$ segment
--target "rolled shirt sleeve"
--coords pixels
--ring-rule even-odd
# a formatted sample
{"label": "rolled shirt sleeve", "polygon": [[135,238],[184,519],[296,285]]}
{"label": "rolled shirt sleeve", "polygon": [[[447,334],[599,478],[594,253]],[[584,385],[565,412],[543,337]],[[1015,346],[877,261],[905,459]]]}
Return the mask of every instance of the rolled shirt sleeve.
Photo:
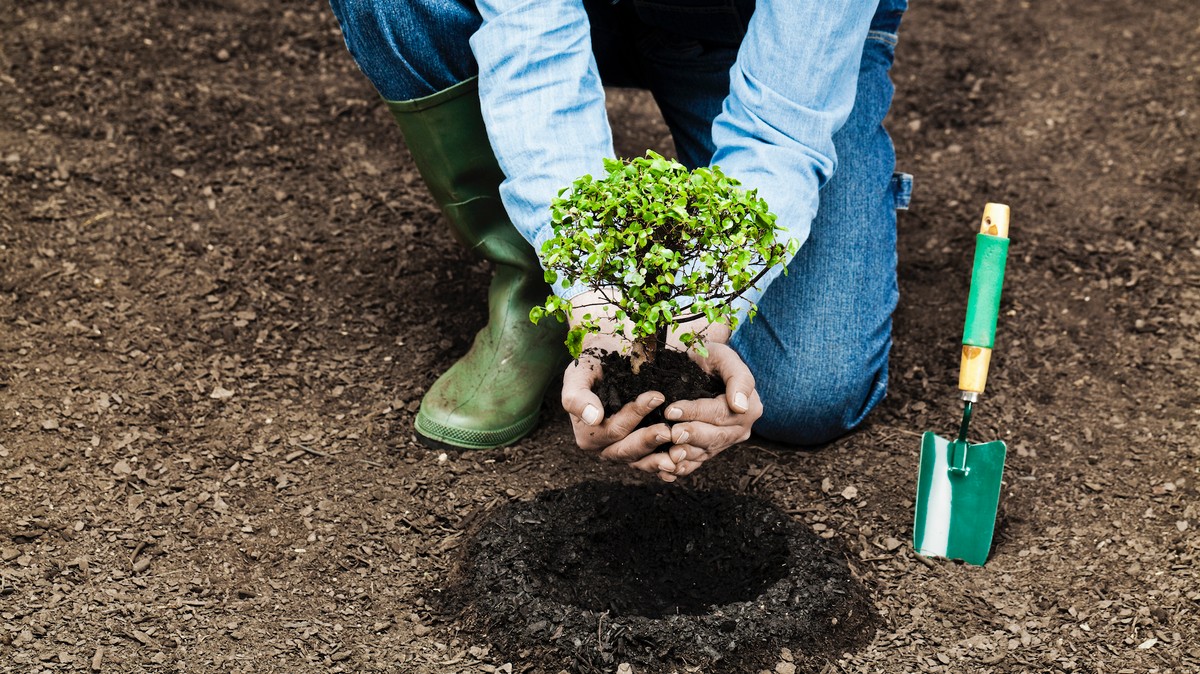
{"label": "rolled shirt sleeve", "polygon": [[[559,192],[584,174],[602,175],[604,158],[615,154],[604,102],[604,91],[592,50],[588,18],[581,0],[479,0],[477,5],[484,22],[471,39],[472,50],[480,67],[479,81],[481,104],[489,137],[506,179],[500,187],[500,196],[515,227],[540,255],[542,244],[554,235],[550,224],[550,205]],[[564,286],[561,281],[553,285],[555,293],[568,299],[586,290],[581,286]]]}
{"label": "rolled shirt sleeve", "polygon": [[[862,50],[878,0],[759,0],[731,71],[729,93],[712,129],[716,152],[711,162],[765,198],[789,238],[804,244],[817,211],[819,190],[834,172],[837,160],[832,138],[852,110]],[[483,23],[470,42],[478,64],[481,103],[492,146],[506,178],[499,191],[517,230],[540,252],[542,243],[553,236],[549,205],[562,189],[584,174],[602,175],[602,158],[615,156],[604,103],[604,92],[592,50],[588,18],[581,0],[478,0]],[[738,300],[740,319],[783,269],[779,266],[769,271]],[[553,290],[568,299],[585,290],[580,286],[566,287],[560,281]]]}
{"label": "rolled shirt sleeve", "polygon": [[[712,128],[716,151],[711,163],[758,192],[778,217],[777,224],[786,230],[786,237],[804,244],[818,208],[818,192],[835,170],[836,154],[831,136],[845,123],[853,107],[862,50],[878,0],[759,0],[731,71],[730,91]],[[755,287],[738,298],[739,319],[744,317],[751,303],[757,303],[770,283],[784,270],[780,266],[768,271]]]}

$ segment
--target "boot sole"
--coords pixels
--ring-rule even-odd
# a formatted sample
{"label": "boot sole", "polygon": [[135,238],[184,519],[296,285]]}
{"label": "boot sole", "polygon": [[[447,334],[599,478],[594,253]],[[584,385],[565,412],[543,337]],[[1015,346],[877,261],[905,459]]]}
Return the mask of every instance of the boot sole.
{"label": "boot sole", "polygon": [[417,438],[426,446],[437,449],[450,450],[481,450],[498,448],[512,444],[527,435],[536,427],[540,413],[540,408],[530,415],[513,424],[501,429],[485,431],[458,428],[445,425],[430,419],[419,412],[414,423],[414,428]]}

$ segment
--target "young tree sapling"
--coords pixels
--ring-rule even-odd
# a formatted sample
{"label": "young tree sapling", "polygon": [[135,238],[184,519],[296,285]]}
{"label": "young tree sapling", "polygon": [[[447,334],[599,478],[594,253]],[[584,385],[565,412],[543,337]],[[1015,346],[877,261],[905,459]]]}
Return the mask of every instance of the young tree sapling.
{"label": "young tree sapling", "polygon": [[[778,241],[776,219],[755,190],[744,190],[738,181],[723,174],[718,167],[689,169],[650,150],[645,156],[629,160],[605,160],[606,175],[598,180],[587,174],[562,191],[552,205],[552,223],[555,236],[544,243],[541,253],[549,283],[562,279],[594,291],[614,309],[617,323],[628,322],[631,341],[630,365],[635,375],[664,348],[669,332],[701,318],[736,329],[738,319],[734,301],[757,283],[769,268],[782,263],[797,249],[794,241],[785,244]],[[573,357],[580,357],[585,335],[601,331],[599,316],[588,312],[568,334],[567,345]],[[553,295],[529,314],[535,323],[546,315],[569,321],[573,307],[569,301]],[[707,357],[702,334],[678,330],[680,343]]]}

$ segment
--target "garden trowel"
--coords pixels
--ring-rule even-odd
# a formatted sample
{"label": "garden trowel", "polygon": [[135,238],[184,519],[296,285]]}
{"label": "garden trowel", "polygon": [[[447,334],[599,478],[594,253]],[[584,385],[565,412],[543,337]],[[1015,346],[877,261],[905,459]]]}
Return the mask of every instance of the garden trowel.
{"label": "garden trowel", "polygon": [[969,444],[967,435],[973,409],[984,390],[993,346],[1008,247],[1009,207],[989,202],[985,208],[980,232],[976,238],[976,248],[963,337],[959,384],[964,410],[957,438],[951,442],[931,432],[923,433],[913,535],[914,550],[923,555],[963,560],[971,564],[984,565],[991,547],[1007,445],[999,440],[982,444]]}

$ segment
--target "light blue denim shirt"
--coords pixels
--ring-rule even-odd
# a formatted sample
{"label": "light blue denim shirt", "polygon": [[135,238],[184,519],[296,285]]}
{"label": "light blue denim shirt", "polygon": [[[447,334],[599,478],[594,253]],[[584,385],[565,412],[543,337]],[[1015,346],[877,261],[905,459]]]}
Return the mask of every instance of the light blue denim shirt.
{"label": "light blue denim shirt", "polygon": [[[832,137],[852,111],[861,54],[878,0],[759,0],[730,73],[730,92],[712,129],[716,152],[711,162],[765,199],[790,237],[804,244],[817,209],[819,190],[835,170],[836,158]],[[592,51],[587,14],[580,0],[478,0],[483,23],[469,43],[479,65],[480,98],[491,142],[506,179],[500,188],[502,200],[517,229],[538,250],[553,235],[549,220],[550,204],[560,190],[584,174],[602,175],[602,158],[615,155],[604,103],[604,91]],[[776,266],[742,297],[739,320],[783,269]],[[580,286],[559,286],[554,291],[568,299],[585,290]]]}

